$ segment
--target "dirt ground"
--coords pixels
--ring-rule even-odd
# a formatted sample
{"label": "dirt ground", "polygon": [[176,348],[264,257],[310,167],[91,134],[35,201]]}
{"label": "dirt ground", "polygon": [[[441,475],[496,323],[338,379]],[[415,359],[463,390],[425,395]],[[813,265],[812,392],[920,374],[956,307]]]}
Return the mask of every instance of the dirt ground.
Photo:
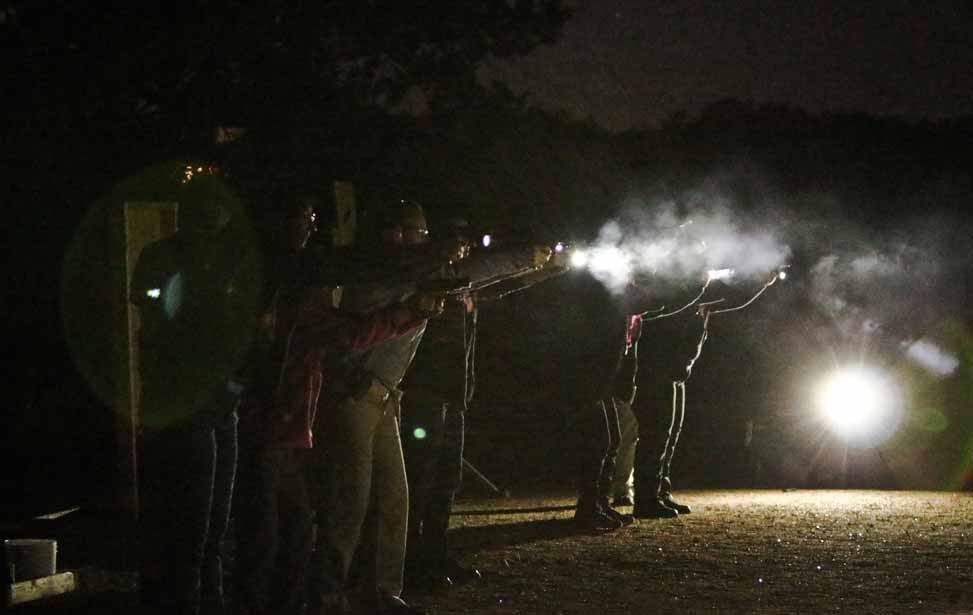
{"label": "dirt ground", "polygon": [[[668,520],[639,520],[633,526],[606,533],[578,533],[571,522],[573,498],[569,495],[460,500],[452,520],[451,540],[456,554],[482,571],[482,581],[442,592],[406,595],[410,601],[428,607],[433,615],[664,614],[724,613],[728,614],[881,613],[973,614],[973,554],[969,547],[973,526],[973,494],[941,491],[680,491],[677,498],[694,507],[691,514]],[[15,609],[29,615],[80,615],[135,612],[135,574],[124,566],[91,560],[95,565],[78,569],[80,582],[88,591]],[[65,554],[93,554],[99,525],[80,530],[75,542],[65,540]]]}
{"label": "dirt ground", "polygon": [[693,513],[670,520],[639,520],[632,526],[604,534],[577,533],[571,523],[570,496],[461,501],[452,522],[452,540],[457,554],[483,571],[482,581],[436,594],[415,594],[408,597],[438,614],[705,613],[973,613],[973,555],[969,547],[973,526],[973,495],[965,493],[871,491],[766,491],[680,491],[678,498],[693,507]]}

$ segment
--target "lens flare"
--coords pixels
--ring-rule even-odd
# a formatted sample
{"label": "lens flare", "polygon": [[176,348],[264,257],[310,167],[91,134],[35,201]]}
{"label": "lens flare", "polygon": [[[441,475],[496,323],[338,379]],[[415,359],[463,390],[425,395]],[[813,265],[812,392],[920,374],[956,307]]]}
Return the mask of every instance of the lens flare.
{"label": "lens flare", "polygon": [[163,309],[167,318],[171,320],[175,318],[182,308],[184,284],[182,273],[176,273],[167,282],[164,289],[161,293]]}
{"label": "lens flare", "polygon": [[427,433],[425,429],[421,427],[416,427],[413,431],[413,437],[418,440],[422,440],[427,437]]}
{"label": "lens flare", "polygon": [[818,393],[818,405],[821,416],[835,434],[850,443],[866,445],[878,444],[894,432],[899,420],[902,400],[899,391],[887,374],[868,366],[844,367],[834,372],[824,380]]}
{"label": "lens flare", "polygon": [[930,340],[924,338],[905,344],[905,354],[909,360],[919,365],[936,376],[943,378],[952,375],[959,366],[960,362],[958,358]]}

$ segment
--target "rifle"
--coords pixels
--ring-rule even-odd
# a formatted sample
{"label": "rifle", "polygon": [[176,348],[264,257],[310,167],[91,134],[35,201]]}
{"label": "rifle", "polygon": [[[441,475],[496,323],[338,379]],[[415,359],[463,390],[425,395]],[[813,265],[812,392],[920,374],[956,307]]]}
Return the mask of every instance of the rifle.
{"label": "rifle", "polygon": [[418,281],[416,285],[416,289],[417,293],[425,294],[444,295],[460,295],[471,291],[471,281],[467,278],[437,278],[435,279],[426,279]]}

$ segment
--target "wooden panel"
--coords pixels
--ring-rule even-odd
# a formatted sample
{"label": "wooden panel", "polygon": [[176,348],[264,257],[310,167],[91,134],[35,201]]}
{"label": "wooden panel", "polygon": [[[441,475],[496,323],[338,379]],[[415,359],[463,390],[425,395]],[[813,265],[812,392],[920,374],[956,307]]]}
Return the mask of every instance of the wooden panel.
{"label": "wooden panel", "polygon": [[357,223],[354,185],[348,182],[336,181],[334,185],[334,190],[336,213],[336,220],[333,235],[334,246],[347,246],[353,244]]}
{"label": "wooden panel", "polygon": [[120,385],[117,392],[119,413],[118,437],[121,479],[123,483],[123,506],[135,513],[138,509],[136,442],[139,422],[139,395],[141,389],[138,366],[138,345],[139,317],[138,310],[127,300],[131,295],[131,279],[140,254],[146,245],[172,235],[177,229],[178,204],[169,202],[130,202],[124,204],[124,238],[125,278],[119,291],[124,292],[125,312],[125,323],[119,323],[119,330],[123,333],[125,350],[123,364],[119,366],[122,373],[118,381]]}
{"label": "wooden panel", "polygon": [[54,575],[10,584],[6,587],[6,606],[12,606],[74,591],[77,587],[76,579],[74,572],[63,572]]}

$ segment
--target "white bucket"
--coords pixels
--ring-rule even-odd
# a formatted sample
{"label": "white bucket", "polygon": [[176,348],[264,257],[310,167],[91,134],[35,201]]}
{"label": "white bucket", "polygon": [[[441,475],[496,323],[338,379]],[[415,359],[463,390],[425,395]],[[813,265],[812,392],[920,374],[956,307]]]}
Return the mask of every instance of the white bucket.
{"label": "white bucket", "polygon": [[3,541],[5,561],[12,582],[16,582],[54,575],[56,571],[56,561],[57,541],[50,539],[8,539]]}

